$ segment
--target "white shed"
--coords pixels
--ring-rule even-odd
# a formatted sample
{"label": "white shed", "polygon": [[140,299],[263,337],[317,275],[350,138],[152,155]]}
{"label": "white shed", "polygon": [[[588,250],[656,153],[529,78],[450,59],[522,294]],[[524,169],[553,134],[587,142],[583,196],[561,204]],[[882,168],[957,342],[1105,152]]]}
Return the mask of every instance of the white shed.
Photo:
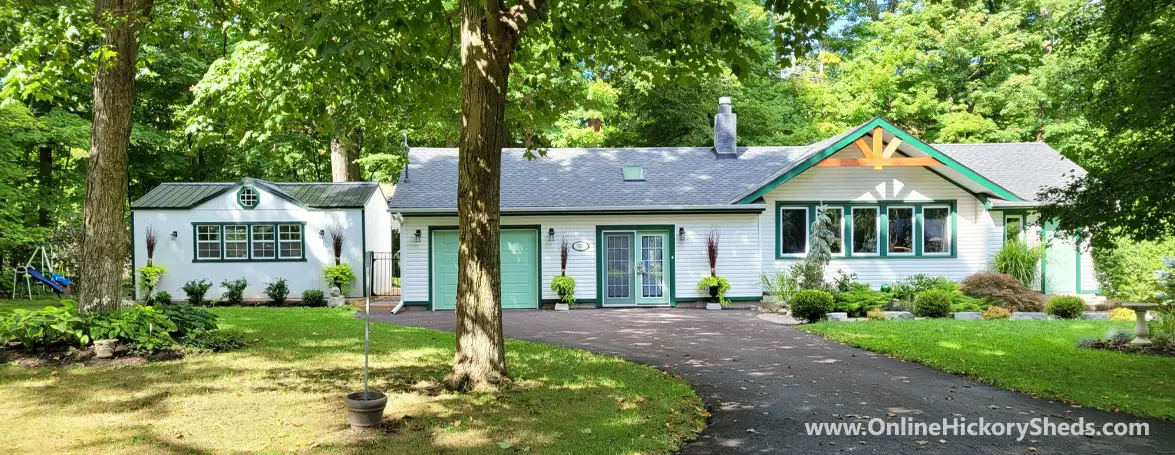
{"label": "white shed", "polygon": [[[218,298],[223,291],[221,281],[243,279],[248,281],[245,299],[264,299],[265,284],[283,278],[288,282],[291,299],[298,299],[303,291],[311,289],[328,290],[328,285],[322,277],[322,269],[335,264],[330,242],[332,229],[339,228],[346,234],[341,261],[351,266],[358,278],[348,297],[362,296],[367,288],[363,254],[368,251],[392,252],[392,229],[394,224],[383,191],[378,184],[365,182],[327,183],[276,183],[247,178],[235,183],[167,183],[160,185],[132,204],[132,266],[135,270],[147,262],[146,232],[153,229],[159,235],[153,263],[166,267],[168,272],[161,280],[158,289],[169,292],[176,300],[185,297],[181,287],[190,280],[207,280],[213,284],[206,298]],[[135,298],[143,298],[143,290],[135,288]]]}

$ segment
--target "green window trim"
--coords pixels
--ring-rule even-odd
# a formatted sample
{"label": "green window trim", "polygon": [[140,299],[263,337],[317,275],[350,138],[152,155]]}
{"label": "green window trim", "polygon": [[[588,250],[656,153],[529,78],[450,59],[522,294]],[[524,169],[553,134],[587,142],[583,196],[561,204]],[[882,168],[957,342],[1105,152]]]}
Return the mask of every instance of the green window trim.
{"label": "green window trim", "polygon": [[[265,221],[259,222],[192,222],[193,248],[193,263],[263,262],[306,262],[306,223],[297,221]],[[227,227],[247,226],[247,257],[235,258],[226,258],[226,235]],[[255,243],[260,243],[254,240],[254,229],[258,226],[269,226],[272,230],[273,239],[259,242],[270,243],[274,252],[274,257],[254,257]],[[219,243],[218,258],[200,258],[199,253],[199,244]],[[297,226],[300,233],[300,239],[280,241],[280,226]],[[290,244],[298,241],[300,245],[300,255],[296,257],[281,257],[280,250],[282,243]],[[218,234],[216,241],[207,240],[203,241],[199,240],[200,227],[215,226]],[[230,241],[227,243],[240,243],[240,241]]]}
{"label": "green window trim", "polygon": [[[802,254],[782,254],[782,210],[786,208],[806,208],[810,215],[805,235],[810,237],[810,225],[818,207],[822,205],[841,210],[841,234],[842,254],[833,254],[834,260],[847,259],[941,259],[958,257],[958,213],[956,200],[935,200],[914,202],[900,201],[775,201],[775,256],[776,260],[801,259],[806,256],[808,249]],[[914,212],[914,224],[912,228],[914,253],[892,253],[888,251],[888,213],[890,208],[912,208]],[[874,209],[876,214],[878,253],[861,253],[853,251],[853,209]],[[948,221],[944,227],[949,235],[948,251],[943,253],[925,252],[924,242],[926,225],[924,211],[928,209],[944,208],[948,209]]]}
{"label": "green window trim", "polygon": [[251,210],[257,207],[260,201],[260,193],[257,189],[250,185],[243,185],[236,193],[236,200],[239,206],[245,209]]}

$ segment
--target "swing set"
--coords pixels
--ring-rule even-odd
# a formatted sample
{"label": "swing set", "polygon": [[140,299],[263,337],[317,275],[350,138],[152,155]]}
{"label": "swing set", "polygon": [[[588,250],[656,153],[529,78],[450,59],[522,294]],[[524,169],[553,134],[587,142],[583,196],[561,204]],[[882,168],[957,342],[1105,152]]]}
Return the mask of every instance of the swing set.
{"label": "swing set", "polygon": [[[29,300],[33,300],[32,283],[35,279],[44,289],[46,287],[56,293],[59,299],[63,294],[71,295],[72,281],[60,273],[54,273],[53,261],[57,259],[51,245],[43,245],[36,248],[26,264],[15,269],[12,291],[12,300],[19,299],[19,281],[23,277],[26,284],[26,295]],[[40,261],[40,271],[33,266],[33,262]],[[42,275],[41,269],[48,273]]]}

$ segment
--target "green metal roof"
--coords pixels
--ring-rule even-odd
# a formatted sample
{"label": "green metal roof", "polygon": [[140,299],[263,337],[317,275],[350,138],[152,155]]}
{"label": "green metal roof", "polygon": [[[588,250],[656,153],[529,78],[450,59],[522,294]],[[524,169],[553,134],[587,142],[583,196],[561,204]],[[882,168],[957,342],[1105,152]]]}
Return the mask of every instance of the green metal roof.
{"label": "green metal roof", "polygon": [[248,185],[256,187],[301,206],[315,208],[362,208],[378,188],[378,184],[371,182],[309,183],[276,183],[255,179],[247,178],[235,183],[165,183],[158,186],[130,205],[132,209],[186,209],[195,207],[229,190]]}

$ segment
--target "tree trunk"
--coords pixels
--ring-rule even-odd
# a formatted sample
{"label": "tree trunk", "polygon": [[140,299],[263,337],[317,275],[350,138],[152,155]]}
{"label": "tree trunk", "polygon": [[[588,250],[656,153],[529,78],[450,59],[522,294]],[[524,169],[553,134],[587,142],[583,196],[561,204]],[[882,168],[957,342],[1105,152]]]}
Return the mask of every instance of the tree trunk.
{"label": "tree trunk", "polygon": [[39,206],[38,211],[38,227],[50,227],[51,222],[50,215],[50,201],[53,200],[53,193],[55,186],[53,179],[53,156],[54,146],[51,144],[42,144],[39,148],[38,177],[39,192],[38,201]]}
{"label": "tree trunk", "polygon": [[82,261],[79,284],[79,305],[82,309],[101,310],[117,310],[122,298],[122,279],[128,252],[128,232],[124,222],[127,199],[127,153],[132,123],[131,119],[138,48],[137,32],[148,20],[154,0],[97,0],[95,4],[95,20],[104,31],[101,44],[116,54],[99,61],[93,79],[93,131],[85,185]]}
{"label": "tree trunk", "polygon": [[447,386],[456,390],[470,390],[492,388],[509,382],[505,354],[502,322],[499,244],[500,214],[500,171],[502,146],[509,141],[505,125],[505,108],[510,62],[513,52],[513,39],[495,16],[487,17],[486,7],[475,1],[462,0],[462,39],[461,107],[463,126],[459,137],[458,196],[457,204],[459,232],[456,316],[456,355],[451,372],[445,379]]}
{"label": "tree trunk", "polygon": [[356,160],[359,159],[360,150],[354,141],[341,135],[337,135],[330,141],[331,153],[332,181],[339,182],[361,181],[360,172],[360,167]]}

